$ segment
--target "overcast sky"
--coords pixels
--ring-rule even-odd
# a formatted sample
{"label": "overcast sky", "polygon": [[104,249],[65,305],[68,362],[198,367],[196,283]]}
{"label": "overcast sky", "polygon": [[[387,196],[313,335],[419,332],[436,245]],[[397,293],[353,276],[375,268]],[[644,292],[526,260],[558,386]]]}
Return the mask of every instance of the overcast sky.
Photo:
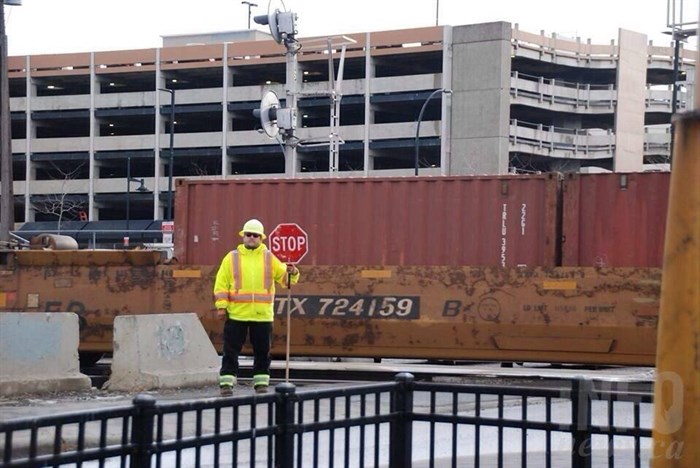
{"label": "overcast sky", "polygon": [[[439,25],[460,25],[502,20],[520,24],[520,29],[537,33],[541,30],[569,37],[591,38],[594,43],[607,43],[616,37],[620,27],[644,33],[657,44],[668,44],[666,21],[667,0],[353,0],[285,0],[286,7],[298,14],[299,37],[320,36],[430,26],[435,25],[437,4],[439,8]],[[6,25],[10,55],[42,54],[161,47],[161,35],[166,35],[247,29],[248,7],[237,0],[22,0],[22,6],[14,7],[5,6]],[[687,19],[697,22],[699,0],[676,0],[684,2]],[[258,7],[253,7],[253,15],[267,13],[268,0],[250,0]],[[272,0],[272,9],[282,8],[282,0]],[[265,31],[266,27],[252,23],[252,27]]]}

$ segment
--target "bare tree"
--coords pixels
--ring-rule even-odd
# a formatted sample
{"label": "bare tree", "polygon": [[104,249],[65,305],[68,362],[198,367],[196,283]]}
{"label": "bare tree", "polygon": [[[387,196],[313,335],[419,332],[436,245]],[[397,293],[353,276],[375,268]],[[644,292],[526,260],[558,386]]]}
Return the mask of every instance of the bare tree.
{"label": "bare tree", "polygon": [[64,219],[73,220],[77,219],[80,212],[84,210],[87,204],[85,200],[80,199],[70,192],[68,188],[69,181],[77,178],[84,163],[70,169],[71,170],[64,169],[52,162],[53,171],[50,171],[55,175],[54,179],[61,180],[61,186],[58,193],[44,196],[35,202],[32,202],[32,209],[37,212],[56,216],[59,219],[57,227],[59,235],[61,231],[61,226]]}
{"label": "bare tree", "polygon": [[196,161],[192,161],[190,165],[190,171],[191,175],[198,176],[205,176],[209,175],[207,167],[201,165],[197,162]]}

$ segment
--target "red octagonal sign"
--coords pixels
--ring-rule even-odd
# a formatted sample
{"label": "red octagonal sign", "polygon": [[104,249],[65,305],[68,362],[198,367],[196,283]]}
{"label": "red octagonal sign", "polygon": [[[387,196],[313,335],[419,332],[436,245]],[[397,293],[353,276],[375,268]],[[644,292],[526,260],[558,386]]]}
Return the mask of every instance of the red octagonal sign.
{"label": "red octagonal sign", "polygon": [[276,226],[269,236],[269,242],[272,253],[281,261],[285,263],[296,264],[305,256],[308,251],[308,237],[305,231],[295,223],[283,223]]}

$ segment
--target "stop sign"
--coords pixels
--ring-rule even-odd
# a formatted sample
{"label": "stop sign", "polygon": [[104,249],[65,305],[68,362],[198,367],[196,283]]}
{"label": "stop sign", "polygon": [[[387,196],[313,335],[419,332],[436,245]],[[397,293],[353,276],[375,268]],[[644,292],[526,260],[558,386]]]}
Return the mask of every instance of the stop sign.
{"label": "stop sign", "polygon": [[269,236],[270,249],[275,256],[281,261],[285,263],[296,264],[305,256],[308,250],[308,237],[305,231],[295,223],[283,223],[276,226]]}

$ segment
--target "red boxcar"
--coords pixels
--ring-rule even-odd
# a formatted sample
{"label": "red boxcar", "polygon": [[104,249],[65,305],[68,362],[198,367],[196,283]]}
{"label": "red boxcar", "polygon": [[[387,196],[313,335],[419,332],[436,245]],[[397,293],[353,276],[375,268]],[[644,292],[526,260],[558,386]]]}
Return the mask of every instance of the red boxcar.
{"label": "red boxcar", "polygon": [[562,266],[639,267],[661,267],[662,263],[670,181],[670,172],[652,173],[606,174],[570,174],[562,182],[563,223]]}
{"label": "red boxcar", "polygon": [[176,219],[175,235],[176,255],[180,263],[205,265],[218,263],[224,254],[240,242],[239,229],[248,218],[259,218],[270,232],[279,223],[296,222],[308,233],[310,249],[302,264],[323,265],[394,265],[557,266],[559,175],[547,174],[530,176],[438,177],[320,179],[240,179],[204,181],[178,180],[175,205]]}

